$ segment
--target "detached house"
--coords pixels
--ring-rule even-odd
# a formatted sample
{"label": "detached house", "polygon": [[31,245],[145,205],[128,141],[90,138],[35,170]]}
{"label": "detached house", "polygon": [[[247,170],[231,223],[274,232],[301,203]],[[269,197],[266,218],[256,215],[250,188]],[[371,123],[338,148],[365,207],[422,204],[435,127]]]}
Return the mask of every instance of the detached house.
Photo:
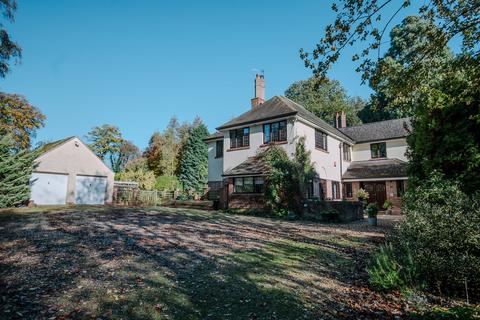
{"label": "detached house", "polygon": [[355,194],[360,187],[370,192],[370,202],[377,202],[381,207],[387,198],[399,208],[406,181],[406,164],[407,138],[410,123],[408,118],[380,122],[351,127],[347,127],[345,113],[338,113],[333,126],[314,115],[302,106],[283,96],[275,96],[268,100],[264,101],[265,84],[263,75],[255,75],[255,96],[251,102],[251,109],[217,128],[218,132],[204,139],[208,146],[208,185],[210,190],[219,192],[223,208],[261,208],[264,204],[263,194],[265,183],[266,167],[257,157],[258,153],[273,144],[281,146],[289,155],[293,156],[298,137],[304,136],[307,149],[311,151],[311,159],[316,169],[317,177],[309,186],[309,197],[335,201],[343,199],[350,200],[357,200]]}

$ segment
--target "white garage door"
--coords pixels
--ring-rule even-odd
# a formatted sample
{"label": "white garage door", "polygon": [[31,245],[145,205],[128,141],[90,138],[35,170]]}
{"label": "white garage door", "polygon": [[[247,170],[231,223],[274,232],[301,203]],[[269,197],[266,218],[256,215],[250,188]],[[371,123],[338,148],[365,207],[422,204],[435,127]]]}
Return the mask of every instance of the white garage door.
{"label": "white garage door", "polygon": [[77,175],[76,178],[75,203],[80,204],[104,204],[106,192],[107,181],[107,177],[101,177],[85,176]]}
{"label": "white garage door", "polygon": [[30,181],[31,191],[31,200],[33,200],[35,204],[42,205],[65,204],[66,202],[68,179],[68,175],[61,174],[45,173],[33,173]]}

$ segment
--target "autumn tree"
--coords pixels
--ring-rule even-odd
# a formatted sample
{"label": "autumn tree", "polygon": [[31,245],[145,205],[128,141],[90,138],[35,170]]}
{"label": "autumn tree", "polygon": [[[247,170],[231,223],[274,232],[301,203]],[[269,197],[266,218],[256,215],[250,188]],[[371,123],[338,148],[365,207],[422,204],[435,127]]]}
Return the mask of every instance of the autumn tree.
{"label": "autumn tree", "polygon": [[4,135],[11,134],[14,141],[15,148],[19,150],[22,149],[28,149],[31,145],[31,140],[36,136],[36,131],[44,126],[45,115],[37,108],[29,103],[23,96],[15,94],[0,93],[0,135]]}
{"label": "autumn tree", "polygon": [[[17,60],[21,58],[22,51],[19,45],[11,39],[9,34],[5,28],[4,23],[0,23],[0,77],[4,78],[10,70],[10,62],[13,58]],[[14,22],[14,14],[17,8],[15,0],[2,0],[0,3],[0,11],[2,14],[3,18],[10,22]]]}
{"label": "autumn tree", "polygon": [[318,82],[314,77],[309,79],[295,82],[289,86],[285,92],[285,96],[294,101],[302,105],[307,109],[328,123],[332,123],[336,113],[344,111],[346,115],[348,125],[354,125],[359,124],[360,120],[357,115],[360,109],[363,108],[363,103],[361,103],[361,98],[349,98],[345,90],[337,80],[326,80],[322,82]]}
{"label": "autumn tree", "polygon": [[87,139],[90,143],[90,147],[97,156],[104,161],[108,161],[111,169],[115,172],[120,172],[128,161],[133,159],[139,155],[139,149],[131,142],[124,139],[118,127],[113,125],[105,124],[101,126],[93,127],[86,136]]}

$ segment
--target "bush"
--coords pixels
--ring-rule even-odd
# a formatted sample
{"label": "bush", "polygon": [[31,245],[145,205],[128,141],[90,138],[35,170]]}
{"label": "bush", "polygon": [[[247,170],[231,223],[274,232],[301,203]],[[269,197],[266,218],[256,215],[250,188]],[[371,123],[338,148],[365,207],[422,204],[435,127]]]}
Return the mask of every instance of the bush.
{"label": "bush", "polygon": [[419,286],[415,284],[417,276],[416,268],[412,259],[412,255],[408,252],[400,257],[404,258],[400,262],[391,243],[389,243],[380,247],[374,254],[370,263],[367,269],[369,275],[370,281],[375,287],[387,290],[409,288],[407,287]]}
{"label": "bush", "polygon": [[396,258],[400,266],[404,268],[409,254],[415,266],[416,272],[415,276],[417,280],[425,281],[429,288],[448,295],[466,296],[466,285],[471,299],[480,299],[480,193],[469,196],[463,193],[457,183],[445,180],[438,174],[434,174],[428,180],[406,194],[404,210],[406,217],[389,238],[393,246]]}
{"label": "bush", "polygon": [[373,218],[377,217],[378,211],[379,210],[378,207],[377,203],[371,203],[367,205],[365,211],[368,215],[369,218]]}
{"label": "bush", "polygon": [[330,210],[321,211],[320,214],[322,221],[333,222],[337,222],[339,219],[339,214],[336,210],[332,209]]}
{"label": "bush", "polygon": [[153,171],[149,170],[145,158],[138,158],[128,162],[125,167],[125,170],[121,172],[116,174],[115,179],[123,181],[131,181],[139,183],[139,188],[146,190],[153,190],[155,183],[155,177]]}
{"label": "bush", "polygon": [[177,177],[175,176],[163,175],[156,177],[155,185],[155,189],[160,190],[166,190],[173,191],[179,189],[180,189],[180,183]]}

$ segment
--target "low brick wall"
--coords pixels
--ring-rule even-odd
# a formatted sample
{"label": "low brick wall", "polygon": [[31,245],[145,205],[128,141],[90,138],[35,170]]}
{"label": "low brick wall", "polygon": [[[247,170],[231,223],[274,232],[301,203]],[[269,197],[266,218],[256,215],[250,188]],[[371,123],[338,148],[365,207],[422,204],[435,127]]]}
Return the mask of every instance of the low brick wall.
{"label": "low brick wall", "polygon": [[307,206],[304,213],[307,218],[311,218],[315,220],[326,220],[327,215],[321,214],[328,212],[335,211],[338,213],[337,217],[339,222],[348,222],[363,219],[363,212],[362,203],[357,201],[323,201],[313,200],[307,202]]}
{"label": "low brick wall", "polygon": [[264,209],[265,205],[264,196],[263,194],[259,195],[260,194],[231,194],[228,199],[228,209],[243,209],[247,210],[256,209]]}

